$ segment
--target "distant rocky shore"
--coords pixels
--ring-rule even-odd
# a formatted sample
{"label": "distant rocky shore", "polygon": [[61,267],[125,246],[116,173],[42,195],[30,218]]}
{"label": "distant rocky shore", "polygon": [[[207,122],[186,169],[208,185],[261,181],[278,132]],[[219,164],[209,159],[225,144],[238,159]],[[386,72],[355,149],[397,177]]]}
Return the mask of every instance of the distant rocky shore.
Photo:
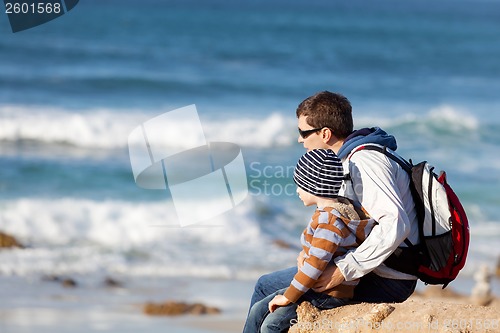
{"label": "distant rocky shore", "polygon": [[159,316],[166,316],[189,315],[197,315],[214,314],[218,314],[221,312],[218,308],[206,306],[206,305],[198,303],[190,304],[182,302],[168,301],[161,303],[157,303],[149,302],[145,304],[143,308],[143,312],[148,315]]}
{"label": "distant rocky shore", "polygon": [[[189,315],[203,315],[218,314],[221,312],[218,308],[209,306],[199,303],[195,303],[191,304],[182,302],[172,301],[166,301],[161,303],[147,302],[143,305],[143,313],[153,316],[166,316]],[[68,288],[75,288],[79,286],[78,281],[71,277],[55,275],[48,275],[41,278],[45,281],[58,283],[62,286]],[[16,238],[6,233],[0,231],[0,248],[8,249],[13,248],[26,248]],[[123,283],[108,276],[103,282],[103,287],[124,288]]]}
{"label": "distant rocky shore", "polygon": [[24,247],[16,238],[12,236],[7,234],[0,231],[0,248],[22,248]]}

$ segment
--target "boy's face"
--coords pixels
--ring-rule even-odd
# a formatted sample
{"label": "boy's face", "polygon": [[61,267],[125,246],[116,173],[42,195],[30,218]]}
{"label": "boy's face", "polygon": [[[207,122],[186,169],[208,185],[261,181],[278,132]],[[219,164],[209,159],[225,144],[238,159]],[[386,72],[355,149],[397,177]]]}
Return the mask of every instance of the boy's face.
{"label": "boy's face", "polygon": [[[299,143],[303,144],[304,148],[308,151],[315,149],[319,149],[321,148],[326,149],[330,147],[324,142],[322,135],[322,130],[317,131],[312,133],[308,135],[304,138],[299,133],[298,140]],[[314,128],[307,123],[307,116],[300,116],[298,119],[298,128],[303,131],[309,130]]]}
{"label": "boy's face", "polygon": [[301,199],[305,206],[308,206],[315,205],[317,201],[315,196],[306,191],[299,187],[297,187],[297,193],[300,199]]}

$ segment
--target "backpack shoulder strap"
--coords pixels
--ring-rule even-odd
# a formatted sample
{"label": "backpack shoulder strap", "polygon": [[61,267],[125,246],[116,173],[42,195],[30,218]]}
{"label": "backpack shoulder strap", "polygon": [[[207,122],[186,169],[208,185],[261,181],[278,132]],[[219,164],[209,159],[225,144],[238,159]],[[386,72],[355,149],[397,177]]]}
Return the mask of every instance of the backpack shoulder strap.
{"label": "backpack shoulder strap", "polygon": [[[365,144],[355,148],[348,156],[347,159],[350,160],[353,154],[359,151],[364,150],[370,150],[379,152],[383,154],[397,163],[401,166],[401,168],[407,172],[410,178],[410,182],[411,184],[412,164],[410,159],[410,163],[401,157],[394,154],[388,151],[386,146],[382,146],[377,144]],[[403,242],[408,246],[414,246],[407,238]],[[345,180],[352,180],[349,173],[343,176]]]}
{"label": "backpack shoulder strap", "polygon": [[397,156],[394,154],[388,151],[386,146],[382,146],[377,144],[365,144],[360,146],[359,146],[350,153],[348,157],[349,161],[352,156],[355,153],[362,150],[370,150],[379,152],[385,155],[397,163],[409,174],[411,174],[412,163],[405,160],[399,156]]}

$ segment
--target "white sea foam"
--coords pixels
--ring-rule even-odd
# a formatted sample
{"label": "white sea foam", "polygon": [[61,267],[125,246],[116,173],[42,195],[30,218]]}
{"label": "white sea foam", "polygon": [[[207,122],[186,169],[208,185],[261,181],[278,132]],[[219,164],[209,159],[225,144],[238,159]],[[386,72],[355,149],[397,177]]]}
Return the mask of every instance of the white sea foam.
{"label": "white sea foam", "polygon": [[367,117],[356,117],[356,122],[359,127],[370,127],[375,125],[386,129],[410,126],[418,126],[418,129],[422,131],[427,130],[440,129],[445,129],[450,132],[459,132],[464,130],[475,131],[479,129],[480,123],[476,116],[471,112],[464,108],[455,107],[450,105],[439,105],[427,111],[407,113],[401,111],[397,117],[380,117],[374,118],[373,116]]}
{"label": "white sea foam", "polygon": [[207,138],[211,141],[230,141],[245,146],[269,147],[278,146],[286,146],[296,143],[296,121],[294,117],[286,117],[278,113],[273,113],[262,119],[258,119],[246,117],[241,117],[218,122],[203,124],[205,130],[207,134]]}
{"label": "white sea foam", "polygon": [[[259,238],[260,231],[250,210],[251,203],[244,205],[232,212],[240,217],[237,223],[227,223],[230,215],[220,215],[218,222],[209,221],[198,228],[180,228],[176,218],[175,211],[170,203],[165,202],[142,203],[110,200],[106,201],[97,201],[86,199],[65,198],[61,199],[31,199],[25,198],[11,201],[3,201],[0,212],[1,220],[0,226],[2,230],[13,234],[29,244],[40,245],[69,245],[81,242],[86,243],[94,243],[104,247],[126,249],[154,244],[182,236],[208,244],[229,244],[246,243]],[[228,237],[221,237],[224,233]]]}
{"label": "white sea foam", "polygon": [[497,262],[500,260],[500,248],[497,246],[500,238],[500,221],[477,222],[469,219],[471,234],[469,252],[463,274],[465,276],[473,276],[479,267],[484,264],[490,267],[491,270],[496,269]]}
{"label": "white sea foam", "polygon": [[175,222],[175,212],[165,202],[138,203],[65,198],[56,200],[34,199],[21,199],[1,202],[0,211],[0,229],[18,238],[28,248],[21,250],[0,252],[0,273],[25,275],[40,274],[95,273],[103,270],[135,275],[202,276],[224,277],[254,276],[264,268],[270,269],[274,264],[293,262],[292,250],[278,249],[268,252],[273,237],[261,229],[258,215],[255,211],[255,203],[251,198],[232,211],[219,216],[215,221],[183,229]]}
{"label": "white sea foam", "polygon": [[[298,247],[300,230],[306,223],[307,211],[302,207],[296,213],[291,202],[272,205],[271,201],[261,201],[251,197],[235,209],[204,225],[181,228],[175,221],[175,212],[165,202],[136,203],[121,201],[99,201],[69,198],[55,200],[37,199],[21,199],[2,202],[0,208],[0,229],[18,238],[28,248],[0,252],[0,274],[12,275],[55,274],[88,274],[105,273],[138,276],[190,276],[224,278],[253,279],[266,272],[294,264],[297,248],[285,249],[274,246],[273,239],[282,239]],[[471,242],[467,264],[462,274],[469,276],[482,263],[493,264],[500,255],[497,245],[500,234],[500,221],[478,222],[476,214],[470,216],[471,230]]]}
{"label": "white sea foam", "polygon": [[31,140],[47,143],[63,143],[85,147],[92,147],[113,148],[126,146],[128,133],[145,119],[142,113],[131,110],[125,114],[113,113],[107,110],[96,110],[85,112],[72,112],[61,109],[48,109],[39,107],[3,106],[0,110],[0,140],[11,141]]}
{"label": "white sea foam", "polygon": [[[0,141],[15,141],[29,140],[47,143],[62,143],[84,147],[114,148],[121,147],[126,147],[129,134],[135,128],[155,116],[138,110],[85,110],[81,112],[58,109],[32,108],[16,106],[2,106],[0,110]],[[295,128],[295,118],[288,119],[277,113],[273,113],[263,119],[255,119],[242,117],[221,121],[210,121],[201,123],[208,141],[225,141],[245,145],[251,145],[259,147],[266,147],[280,145],[287,145],[293,141],[293,133],[289,130]],[[166,145],[178,146],[182,147],[183,141],[179,139],[179,132],[189,131],[190,127],[188,120],[184,121],[180,119],[175,126],[180,130],[175,133],[163,133]],[[163,110],[167,112],[171,110]]]}
{"label": "white sea foam", "polygon": [[[98,109],[94,110],[72,111],[52,108],[13,106],[0,106],[0,141],[15,142],[25,140],[31,140],[49,144],[54,143],[64,143],[81,147],[116,148],[126,147],[128,136],[133,129],[157,115],[171,110],[160,110],[154,115],[137,110]],[[293,114],[285,115],[279,112],[271,112],[262,117],[243,115],[236,115],[232,118],[213,120],[204,115],[202,125],[207,140],[232,142],[244,146],[251,146],[263,148],[279,146],[290,146],[296,144],[296,120]],[[356,127],[379,126],[390,131],[400,128],[404,129],[409,127],[421,134],[428,134],[433,131],[458,134],[465,130],[469,132],[477,132],[480,127],[478,119],[466,110],[444,105],[432,109],[423,114],[401,113],[396,117],[356,116]],[[164,133],[166,145],[182,146],[183,142],[176,133]],[[180,120],[176,127],[189,131],[189,123]],[[204,110],[198,110],[202,116]]]}

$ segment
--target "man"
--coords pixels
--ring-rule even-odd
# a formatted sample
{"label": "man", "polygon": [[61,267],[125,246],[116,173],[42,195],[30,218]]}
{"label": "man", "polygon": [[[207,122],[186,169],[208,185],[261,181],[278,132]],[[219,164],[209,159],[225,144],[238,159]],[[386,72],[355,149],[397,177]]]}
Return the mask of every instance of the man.
{"label": "man", "polygon": [[[316,148],[331,149],[341,158],[345,174],[349,174],[350,180],[344,181],[339,195],[347,197],[357,204],[363,206],[370,216],[378,222],[364,242],[359,247],[343,256],[335,258],[334,265],[326,269],[314,287],[314,291],[319,292],[330,289],[345,281],[350,281],[360,278],[360,283],[355,289],[353,302],[403,302],[414,292],[417,277],[396,271],[384,265],[384,261],[407,239],[413,244],[417,244],[419,240],[416,213],[409,185],[409,176],[396,162],[379,152],[368,150],[361,150],[349,156],[358,146],[368,143],[375,143],[387,147],[391,152],[397,149],[396,139],[379,128],[364,129],[353,131],[352,109],[349,100],[340,94],[323,91],[308,98],[299,105],[296,113],[298,120],[299,136],[298,140],[308,151]],[[257,282],[251,302],[251,307],[258,301],[275,292],[288,286],[297,272],[298,268],[294,267],[262,276]],[[287,332],[283,325],[276,324],[262,329],[264,331]],[[294,318],[292,313],[289,318]]]}

